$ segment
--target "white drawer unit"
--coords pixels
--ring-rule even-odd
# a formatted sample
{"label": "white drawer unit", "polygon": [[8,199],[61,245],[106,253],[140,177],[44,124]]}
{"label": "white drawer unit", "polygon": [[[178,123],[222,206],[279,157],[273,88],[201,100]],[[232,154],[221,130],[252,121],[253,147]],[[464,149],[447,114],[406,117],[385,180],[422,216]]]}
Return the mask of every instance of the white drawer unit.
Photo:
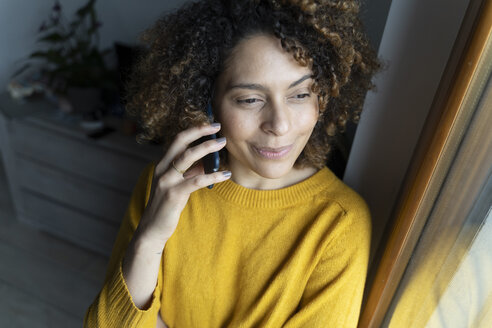
{"label": "white drawer unit", "polygon": [[107,125],[114,125],[115,131],[96,139],[87,136],[87,132],[80,128],[76,117],[61,116],[57,107],[43,99],[21,103],[12,100],[8,94],[0,94],[0,147],[8,182],[18,219],[67,240],[102,254],[109,255],[115,237],[139,174],[150,161],[158,161],[163,152],[160,145],[137,145],[134,136],[127,136],[118,131],[115,118],[110,122],[108,117]]}

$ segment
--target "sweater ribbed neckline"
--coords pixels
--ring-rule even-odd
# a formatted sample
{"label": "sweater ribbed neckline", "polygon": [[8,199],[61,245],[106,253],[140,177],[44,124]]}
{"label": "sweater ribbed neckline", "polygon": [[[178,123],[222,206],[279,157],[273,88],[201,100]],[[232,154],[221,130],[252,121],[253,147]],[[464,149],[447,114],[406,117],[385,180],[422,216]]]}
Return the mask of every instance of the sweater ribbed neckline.
{"label": "sweater ribbed neckline", "polygon": [[247,188],[240,185],[229,179],[223,182],[216,184],[212,190],[226,200],[251,208],[271,208],[269,209],[291,206],[307,198],[311,198],[317,195],[323,189],[335,179],[335,175],[325,166],[322,169],[306,179],[296,184],[284,188],[271,190],[260,190]]}

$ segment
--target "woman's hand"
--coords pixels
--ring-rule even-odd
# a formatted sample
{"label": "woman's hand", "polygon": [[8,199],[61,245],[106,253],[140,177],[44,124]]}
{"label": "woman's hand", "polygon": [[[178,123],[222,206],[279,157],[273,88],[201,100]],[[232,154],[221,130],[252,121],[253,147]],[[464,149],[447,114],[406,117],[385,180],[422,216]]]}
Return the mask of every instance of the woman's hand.
{"label": "woman's hand", "polygon": [[126,250],[122,264],[122,273],[134,303],[140,310],[150,307],[151,297],[156,285],[163,250],[166,243],[176,229],[181,213],[187,202],[191,193],[199,189],[225,180],[230,177],[230,172],[217,172],[210,174],[204,174],[203,165],[193,165],[209,153],[217,151],[226,146],[225,138],[210,140],[192,147],[190,145],[201,137],[215,133],[221,129],[219,123],[185,130],[178,135],[164,156],[155,167],[149,199],[139,224]]}
{"label": "woman's hand", "polygon": [[188,200],[191,193],[199,189],[225,180],[230,177],[230,172],[224,171],[204,175],[203,164],[193,165],[208,154],[220,150],[225,146],[226,142],[225,138],[209,140],[193,147],[188,147],[201,137],[215,133],[220,130],[220,123],[201,127],[192,128],[179,133],[165,155],[156,166],[153,177],[149,201],[137,230],[140,236],[163,245],[171,237],[177,226],[180,215]]}

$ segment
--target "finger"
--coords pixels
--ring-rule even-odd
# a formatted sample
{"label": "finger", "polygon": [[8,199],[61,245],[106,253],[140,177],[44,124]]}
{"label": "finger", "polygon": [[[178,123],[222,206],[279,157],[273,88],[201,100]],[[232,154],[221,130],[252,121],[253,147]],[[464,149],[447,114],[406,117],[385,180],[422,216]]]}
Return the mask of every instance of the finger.
{"label": "finger", "polygon": [[176,137],[174,141],[171,145],[167,153],[169,154],[171,158],[175,158],[178,154],[182,152],[192,143],[202,137],[216,133],[220,130],[220,123],[215,123],[212,125],[206,125],[198,127],[194,127],[183,131],[179,133]]}
{"label": "finger", "polygon": [[184,173],[183,178],[188,179],[200,174],[204,174],[204,169],[203,165],[201,161],[197,161],[191,168],[187,170],[185,174]]}
{"label": "finger", "polygon": [[213,173],[210,174],[198,175],[189,179],[184,180],[181,184],[175,187],[181,190],[180,191],[186,194],[190,194],[197,190],[208,186],[214,184],[227,180],[231,177],[231,171],[222,171]]}
{"label": "finger", "polygon": [[226,144],[226,138],[218,138],[220,139],[215,139],[204,142],[196,146],[186,149],[177,160],[174,161],[174,164],[177,169],[184,171],[188,170],[193,164],[201,159],[208,154],[214,152],[218,151],[223,148]]}
{"label": "finger", "polygon": [[206,125],[198,127],[194,127],[183,131],[178,134],[166,152],[164,156],[160,162],[156,166],[155,172],[158,176],[162,175],[169,167],[171,163],[171,161],[184,152],[189,145],[200,138],[204,136],[210,135],[216,133],[220,130],[220,123],[215,123],[211,125]]}

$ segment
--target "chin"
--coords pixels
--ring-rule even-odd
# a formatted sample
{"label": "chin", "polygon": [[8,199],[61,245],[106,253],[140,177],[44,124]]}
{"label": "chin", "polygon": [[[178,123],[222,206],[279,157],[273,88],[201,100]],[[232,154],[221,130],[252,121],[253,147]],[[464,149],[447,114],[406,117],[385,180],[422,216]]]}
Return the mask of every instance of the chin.
{"label": "chin", "polygon": [[265,178],[272,179],[278,179],[283,177],[287,175],[292,171],[293,167],[293,163],[261,163],[256,166],[254,171],[259,175]]}

